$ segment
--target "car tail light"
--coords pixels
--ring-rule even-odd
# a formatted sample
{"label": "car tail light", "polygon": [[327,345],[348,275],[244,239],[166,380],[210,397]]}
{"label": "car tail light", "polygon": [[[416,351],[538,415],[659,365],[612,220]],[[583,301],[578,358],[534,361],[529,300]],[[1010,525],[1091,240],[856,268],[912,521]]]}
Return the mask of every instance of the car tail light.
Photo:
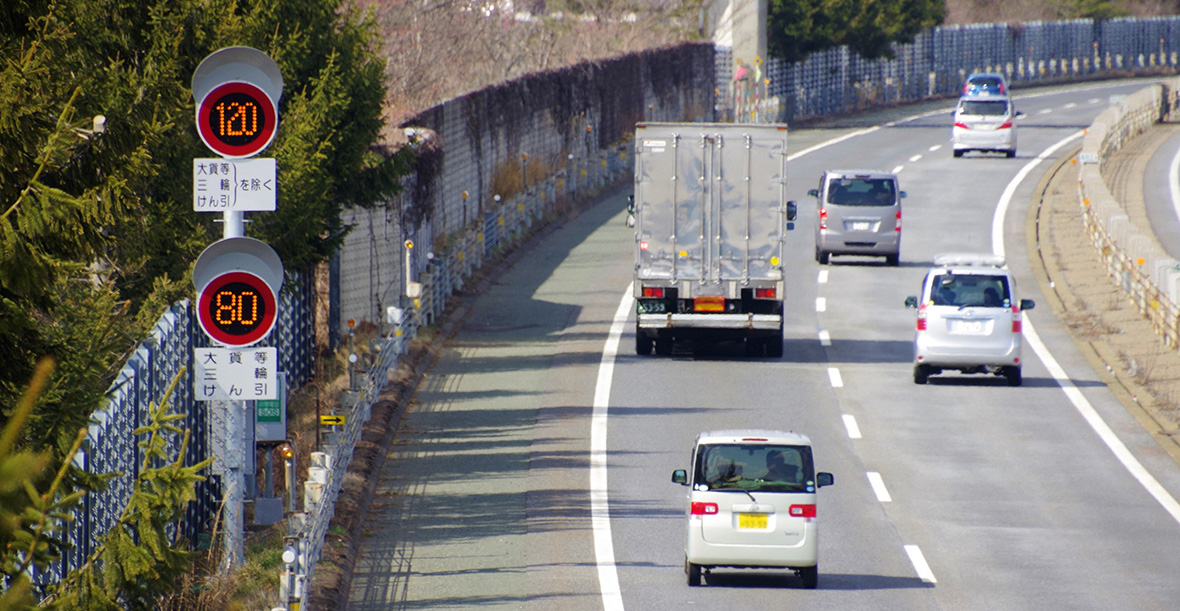
{"label": "car tail light", "polygon": [[693,311],[698,312],[725,312],[725,299],[722,297],[698,297],[693,300]]}
{"label": "car tail light", "polygon": [[825,208],[821,207],[819,210],[819,229],[826,230],[827,220],[828,215]]}
{"label": "car tail light", "polygon": [[766,438],[743,438],[742,441],[745,442],[765,442],[769,440]]}
{"label": "car tail light", "polygon": [[1012,333],[1020,333],[1022,330],[1022,315],[1019,310],[1017,305],[1012,307],[1013,316],[1012,321]]}
{"label": "car tail light", "polygon": [[895,231],[900,232],[901,230],[901,210],[897,210],[896,215]]}
{"label": "car tail light", "polygon": [[954,126],[955,127],[963,129],[971,129],[968,125],[962,122],[956,122],[955,121]]}
{"label": "car tail light", "polygon": [[691,515],[715,515],[719,513],[719,508],[716,503],[698,502],[692,502],[690,508]]}
{"label": "car tail light", "polygon": [[1011,120],[1007,120],[998,127],[998,129],[1008,129],[1012,128],[1012,124],[1013,125]]}
{"label": "car tail light", "polygon": [[816,504],[806,504],[804,505],[791,505],[789,508],[789,515],[793,517],[811,518],[815,518],[817,514]]}
{"label": "car tail light", "polygon": [[649,243],[645,240],[640,242],[639,247],[641,251],[647,251],[649,247]]}
{"label": "car tail light", "polygon": [[776,299],[776,288],[755,288],[755,298],[762,299]]}
{"label": "car tail light", "polygon": [[923,331],[927,330],[927,319],[926,304],[919,307],[917,314],[916,331]]}
{"label": "car tail light", "polygon": [[648,298],[660,298],[664,297],[664,287],[650,287],[644,286],[642,289],[642,296]]}

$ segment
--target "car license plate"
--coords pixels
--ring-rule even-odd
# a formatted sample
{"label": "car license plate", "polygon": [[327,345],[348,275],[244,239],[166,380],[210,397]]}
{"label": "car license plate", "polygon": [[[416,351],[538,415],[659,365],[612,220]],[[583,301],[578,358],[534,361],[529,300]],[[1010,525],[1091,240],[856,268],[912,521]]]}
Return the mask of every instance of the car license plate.
{"label": "car license plate", "polygon": [[765,529],[768,525],[768,514],[755,514],[747,513],[738,515],[738,525],[739,529]]}
{"label": "car license plate", "polygon": [[979,334],[983,332],[983,322],[976,320],[956,320],[952,322],[952,332],[966,334]]}
{"label": "car license plate", "polygon": [[863,222],[855,222],[851,223],[851,230],[856,231],[866,231],[870,230],[870,222],[865,221]]}

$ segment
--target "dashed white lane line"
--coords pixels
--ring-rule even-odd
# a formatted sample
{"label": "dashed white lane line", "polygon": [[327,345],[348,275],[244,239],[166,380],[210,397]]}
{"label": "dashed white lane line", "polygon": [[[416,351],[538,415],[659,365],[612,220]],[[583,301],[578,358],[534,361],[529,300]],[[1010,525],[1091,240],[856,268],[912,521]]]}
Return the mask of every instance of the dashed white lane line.
{"label": "dashed white lane line", "polygon": [[868,479],[878,500],[883,503],[891,502],[892,500],[885,486],[883,479],[879,473],[870,471],[867,474]]}
{"label": "dashed white lane line", "polygon": [[842,418],[848,433],[850,439],[858,439],[862,438],[860,430],[854,416],[846,414],[842,416]]}
{"label": "dashed white lane line", "polygon": [[831,340],[829,332],[826,330],[820,330],[818,333],[819,341],[820,339],[821,346],[831,346]]}
{"label": "dashed white lane line", "polygon": [[1063,108],[1068,109],[1074,108],[1078,104],[1070,102],[1072,103],[1067,103],[1063,105]]}
{"label": "dashed white lane line", "polygon": [[1091,104],[1098,104],[1103,102],[1104,101],[1100,98],[1092,98],[1087,101]]}
{"label": "dashed white lane line", "polygon": [[1050,114],[1052,111],[1052,109],[1046,108],[1041,110],[1040,110],[1038,114],[1042,114],[1042,115],[1046,114]]}
{"label": "dashed white lane line", "polygon": [[930,147],[929,147],[928,151],[933,152],[937,151],[941,149],[943,145],[935,145]]}
{"label": "dashed white lane line", "polygon": [[826,311],[826,298],[818,297],[816,300],[816,312],[822,312]]}
{"label": "dashed white lane line", "polygon": [[923,582],[930,583],[938,582],[917,545],[905,545],[904,548],[919,577]]}
{"label": "dashed white lane line", "polygon": [[909,159],[910,162],[915,162],[919,161],[922,157],[922,156],[923,155],[919,154],[911,157]]}
{"label": "dashed white lane line", "polygon": [[828,372],[832,387],[835,388],[839,388],[843,387],[843,383],[841,375],[838,368],[833,367],[829,367]]}
{"label": "dashed white lane line", "polygon": [[904,167],[903,165],[899,165],[894,168],[893,169],[891,173],[896,174],[900,173]]}
{"label": "dashed white lane line", "polygon": [[827,269],[823,270],[820,270],[818,274],[818,283],[823,284],[828,282],[828,278],[829,274]]}

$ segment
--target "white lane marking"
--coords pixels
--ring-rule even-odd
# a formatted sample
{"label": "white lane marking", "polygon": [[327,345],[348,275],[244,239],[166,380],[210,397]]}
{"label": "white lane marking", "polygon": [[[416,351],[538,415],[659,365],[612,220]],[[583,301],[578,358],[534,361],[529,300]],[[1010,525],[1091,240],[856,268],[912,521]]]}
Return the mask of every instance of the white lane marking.
{"label": "white lane marking", "polygon": [[831,340],[829,332],[826,330],[820,330],[818,333],[819,340],[822,346],[831,346]]}
{"label": "white lane marking", "polygon": [[1045,109],[1040,110],[1038,114],[1050,114],[1053,110],[1049,108],[1045,108]]}
{"label": "white lane marking", "polygon": [[903,169],[904,167],[903,165],[899,165],[894,168],[893,169],[891,173],[896,174],[900,173]]}
{"label": "white lane marking", "polygon": [[816,307],[816,312],[822,312],[826,311],[826,298],[821,297],[817,297],[815,301]]}
{"label": "white lane marking", "polygon": [[812,146],[788,156],[787,158],[788,162],[815,151],[851,138],[872,133],[881,129],[885,126],[893,124],[889,123],[855,131]]}
{"label": "white lane marking", "polygon": [[1072,103],[1067,103],[1063,105],[1063,108],[1068,109],[1074,108],[1078,104],[1070,102]]}
{"label": "white lane marking", "polygon": [[827,283],[829,275],[828,270],[824,269],[819,271],[817,280],[819,284]]}
{"label": "white lane marking", "polygon": [[883,503],[891,502],[892,499],[885,486],[883,479],[879,473],[870,471],[867,474],[868,479],[879,501]]}
{"label": "white lane marking", "polygon": [[608,410],[613,371],[622,333],[629,313],[635,308],[630,286],[624,293],[614,317],[602,354],[595,391],[591,424],[590,465],[590,498],[593,539],[598,576],[604,611],[624,611],[614,552],[610,521],[608,488],[607,435]]}
{"label": "white lane marking", "polygon": [[1168,174],[1169,192],[1172,205],[1178,218],[1180,218],[1180,148],[1171,161]]}
{"label": "white lane marking", "polygon": [[[1180,524],[1180,504],[1132,454],[1071,380],[1046,346],[1041,341],[1029,317],[1025,316],[1023,322],[1023,332],[1025,339],[1078,412],[1134,478],[1147,490],[1176,521]],[[1028,162],[1006,188],[997,207],[993,221],[993,253],[1004,256],[1003,227],[1005,215],[1016,187],[1038,163],[1058,149],[1082,135],[1078,132],[1056,143],[1036,158]]]}
{"label": "white lane marking", "polygon": [[929,146],[928,152],[933,152],[937,151],[941,149],[943,145],[935,145],[930,147]]}
{"label": "white lane marking", "polygon": [[1092,98],[1088,100],[1089,103],[1094,104],[1102,103],[1104,101],[1100,98]]}
{"label": "white lane marking", "polygon": [[842,416],[842,418],[848,433],[850,439],[858,439],[862,438],[860,430],[854,416],[846,414]]}
{"label": "white lane marking", "polygon": [[919,577],[923,582],[930,583],[938,582],[917,545],[905,545],[904,548]]}
{"label": "white lane marking", "polygon": [[829,367],[828,372],[831,384],[833,388],[839,388],[843,387],[843,383],[841,375],[838,368],[833,367]]}
{"label": "white lane marking", "polygon": [[922,157],[921,153],[916,155],[912,156],[909,159],[910,162],[915,162],[919,161]]}

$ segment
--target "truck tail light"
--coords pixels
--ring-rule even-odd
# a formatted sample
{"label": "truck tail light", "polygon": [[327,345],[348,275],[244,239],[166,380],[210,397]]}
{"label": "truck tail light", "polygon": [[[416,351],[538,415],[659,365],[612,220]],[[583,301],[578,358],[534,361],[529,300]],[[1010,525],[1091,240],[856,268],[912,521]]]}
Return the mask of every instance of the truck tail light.
{"label": "truck tail light", "polygon": [[819,230],[826,230],[827,226],[827,218],[828,214],[825,208],[821,207],[819,210]]}
{"label": "truck tail light", "polygon": [[916,329],[918,331],[923,331],[927,330],[927,317],[926,306],[923,305],[918,308],[917,316]]}
{"label": "truck tail light", "polygon": [[642,289],[642,296],[646,298],[664,298],[664,287],[650,287],[644,286]]}
{"label": "truck tail light", "polygon": [[719,513],[719,508],[716,503],[698,502],[692,502],[690,508],[690,515],[715,515]]}
{"label": "truck tail light", "polygon": [[776,288],[755,288],[755,298],[762,299],[776,299]]}
{"label": "truck tail light", "polygon": [[793,517],[814,518],[817,516],[817,512],[816,505],[812,504],[799,504],[789,506],[789,515]]}

